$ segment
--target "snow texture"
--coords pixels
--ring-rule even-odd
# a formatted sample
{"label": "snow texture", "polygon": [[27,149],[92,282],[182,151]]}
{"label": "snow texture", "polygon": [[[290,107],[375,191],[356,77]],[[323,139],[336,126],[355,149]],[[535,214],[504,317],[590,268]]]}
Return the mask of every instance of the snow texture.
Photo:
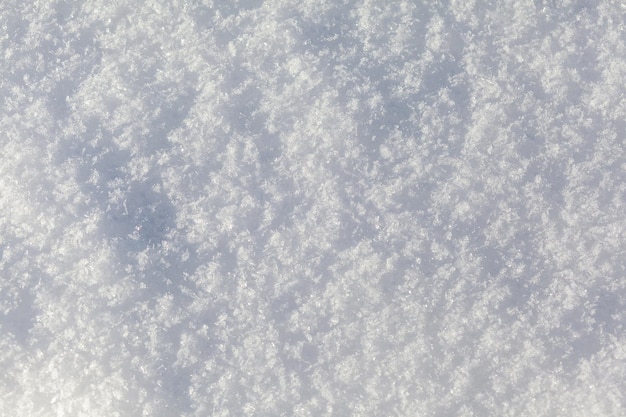
{"label": "snow texture", "polygon": [[562,416],[626,416],[626,7],[622,0],[420,0],[2,0],[0,10],[0,416],[154,416],[158,417],[323,416]]}

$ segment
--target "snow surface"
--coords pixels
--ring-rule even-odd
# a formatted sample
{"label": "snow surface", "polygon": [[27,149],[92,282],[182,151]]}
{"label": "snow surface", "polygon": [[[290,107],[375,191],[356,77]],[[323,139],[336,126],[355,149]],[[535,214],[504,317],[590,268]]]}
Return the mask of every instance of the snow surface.
{"label": "snow surface", "polygon": [[626,416],[626,8],[622,0],[452,0],[448,1],[322,0],[1,0],[0,11],[0,416],[269,416]]}

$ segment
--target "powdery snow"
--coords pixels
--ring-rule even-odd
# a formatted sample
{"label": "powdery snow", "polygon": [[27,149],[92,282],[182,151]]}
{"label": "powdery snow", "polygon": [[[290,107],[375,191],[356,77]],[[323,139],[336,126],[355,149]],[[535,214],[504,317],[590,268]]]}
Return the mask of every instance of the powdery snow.
{"label": "powdery snow", "polygon": [[620,0],[500,1],[266,0],[147,0],[143,1],[3,0],[0,11],[0,416],[190,416],[439,416],[619,417],[626,414],[626,99],[626,8]]}

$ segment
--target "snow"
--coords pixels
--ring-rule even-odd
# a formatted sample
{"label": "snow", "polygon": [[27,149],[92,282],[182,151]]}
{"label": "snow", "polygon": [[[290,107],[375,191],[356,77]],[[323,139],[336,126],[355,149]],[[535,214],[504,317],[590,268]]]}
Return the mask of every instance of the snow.
{"label": "snow", "polygon": [[499,416],[623,416],[626,411],[626,99],[626,10],[621,1],[464,1],[300,0],[157,0],[137,1],[5,0],[0,11],[0,416]]}

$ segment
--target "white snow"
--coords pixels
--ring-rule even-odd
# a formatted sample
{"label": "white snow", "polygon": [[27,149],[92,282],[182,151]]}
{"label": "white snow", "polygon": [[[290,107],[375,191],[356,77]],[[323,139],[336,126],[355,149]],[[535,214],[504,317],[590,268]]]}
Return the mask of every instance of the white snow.
{"label": "white snow", "polygon": [[160,417],[321,416],[520,416],[617,417],[626,415],[626,12],[621,0],[384,1],[380,0],[129,0],[3,0],[0,7],[0,416],[156,416]]}

